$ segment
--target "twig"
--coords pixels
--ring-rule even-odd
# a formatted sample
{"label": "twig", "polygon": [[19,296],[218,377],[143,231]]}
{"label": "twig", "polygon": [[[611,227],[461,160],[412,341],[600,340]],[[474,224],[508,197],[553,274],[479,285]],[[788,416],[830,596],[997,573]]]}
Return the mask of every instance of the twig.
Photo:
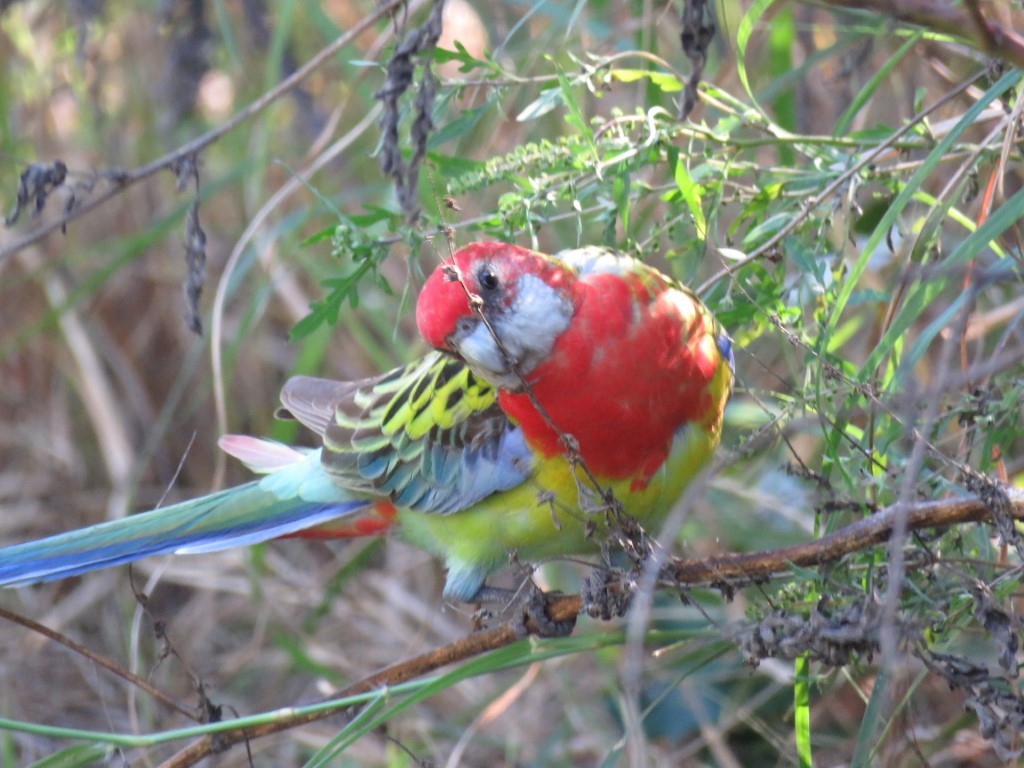
{"label": "twig", "polygon": [[15,623],[44,636],[72,650],[149,694],[156,700],[194,721],[199,720],[194,712],[176,702],[146,680],[130,672],[116,662],[91,650],[87,647],[54,630],[25,617],[0,607],[0,618]]}

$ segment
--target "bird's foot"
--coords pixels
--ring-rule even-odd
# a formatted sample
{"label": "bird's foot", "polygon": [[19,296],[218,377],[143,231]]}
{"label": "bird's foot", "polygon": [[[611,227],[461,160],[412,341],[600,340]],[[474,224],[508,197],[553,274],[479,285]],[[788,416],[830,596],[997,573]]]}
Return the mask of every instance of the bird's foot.
{"label": "bird's foot", "polygon": [[518,636],[525,637],[532,634],[541,637],[563,637],[571,634],[576,624],[576,617],[559,620],[552,619],[548,613],[548,607],[552,600],[560,596],[559,592],[544,593],[531,580],[527,579],[519,589],[513,590],[486,586],[482,586],[470,601],[475,604],[490,603],[500,604],[501,608],[495,613],[484,610],[478,611],[474,617],[474,627],[478,629],[478,617],[482,620],[496,615],[510,617],[510,623]]}
{"label": "bird's foot", "polygon": [[517,629],[521,626],[524,635],[532,633],[545,638],[565,637],[571,635],[576,625],[576,616],[574,615],[567,619],[557,620],[550,618],[548,608],[553,599],[563,595],[559,592],[544,592],[529,582],[528,590],[522,605],[523,610],[519,615],[521,624],[517,624]]}
{"label": "bird's foot", "polygon": [[621,570],[595,569],[591,574],[584,578],[581,590],[582,612],[593,618],[606,621],[623,616],[627,613],[633,597],[634,585]]}
{"label": "bird's foot", "polygon": [[478,605],[471,615],[471,631],[476,632],[484,630],[488,628],[489,621],[495,616],[493,611]]}

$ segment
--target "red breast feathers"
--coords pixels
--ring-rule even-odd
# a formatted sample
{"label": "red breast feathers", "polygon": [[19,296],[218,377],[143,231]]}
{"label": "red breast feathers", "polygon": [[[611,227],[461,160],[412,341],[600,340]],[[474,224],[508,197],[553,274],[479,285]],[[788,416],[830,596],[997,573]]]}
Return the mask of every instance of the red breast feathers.
{"label": "red breast feathers", "polygon": [[[582,267],[500,243],[477,243],[458,250],[451,260],[462,282],[453,279],[451,268],[441,267],[427,280],[416,311],[421,334],[434,346],[465,358],[478,374],[498,387],[500,407],[521,427],[530,447],[546,457],[566,452],[558,433],[572,435],[588,468],[603,480],[630,478],[642,486],[665,460],[680,428],[719,430],[723,398],[712,392],[716,372],[722,363],[714,320],[695,297],[656,270],[634,260],[586,250]],[[553,429],[534,404],[539,404],[558,430]],[[472,307],[466,292],[478,298]]]}

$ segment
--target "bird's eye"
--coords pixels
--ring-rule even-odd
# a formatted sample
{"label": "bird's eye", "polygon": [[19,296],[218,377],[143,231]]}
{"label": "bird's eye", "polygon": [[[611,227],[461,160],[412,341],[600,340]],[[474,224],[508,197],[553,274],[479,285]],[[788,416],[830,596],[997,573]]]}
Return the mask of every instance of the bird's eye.
{"label": "bird's eye", "polygon": [[500,280],[493,266],[489,264],[485,264],[477,271],[477,280],[482,290],[489,292],[496,291],[500,285]]}

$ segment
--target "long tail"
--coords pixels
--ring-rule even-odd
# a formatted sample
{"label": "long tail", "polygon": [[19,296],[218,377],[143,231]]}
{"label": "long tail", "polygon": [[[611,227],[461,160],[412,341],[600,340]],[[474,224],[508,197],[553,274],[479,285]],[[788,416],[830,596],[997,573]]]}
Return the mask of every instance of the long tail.
{"label": "long tail", "polygon": [[271,473],[259,480],[193,500],[31,542],[0,549],[0,586],[15,586],[54,580],[159,554],[210,552],[232,547],[249,545],[281,536],[292,535],[310,528],[373,509],[373,502],[352,496],[332,483],[319,466],[319,455],[317,451],[310,453],[293,452],[293,461],[261,470]]}

